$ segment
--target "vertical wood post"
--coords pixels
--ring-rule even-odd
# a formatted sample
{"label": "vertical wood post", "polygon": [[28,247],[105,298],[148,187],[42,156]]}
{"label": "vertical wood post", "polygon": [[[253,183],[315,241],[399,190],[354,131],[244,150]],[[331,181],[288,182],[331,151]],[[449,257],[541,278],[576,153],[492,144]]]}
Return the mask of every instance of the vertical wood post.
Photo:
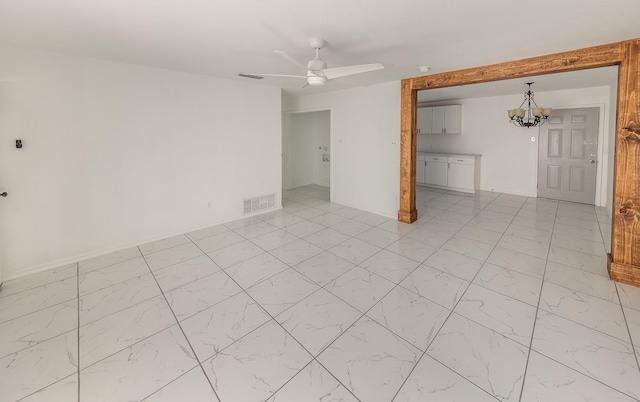
{"label": "vertical wood post", "polygon": [[405,223],[411,223],[417,220],[416,199],[416,167],[415,162],[416,158],[417,138],[417,92],[412,87],[412,80],[402,80],[401,87],[401,149],[400,184],[400,209],[398,212],[398,220]]}

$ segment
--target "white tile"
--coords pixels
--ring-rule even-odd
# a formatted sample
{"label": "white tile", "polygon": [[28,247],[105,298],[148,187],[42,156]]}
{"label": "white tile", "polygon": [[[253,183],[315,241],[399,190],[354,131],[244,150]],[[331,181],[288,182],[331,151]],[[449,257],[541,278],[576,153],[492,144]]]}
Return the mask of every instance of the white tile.
{"label": "white tile", "polygon": [[310,221],[327,227],[331,227],[344,221],[348,220],[348,218],[332,213],[327,213],[310,219]]}
{"label": "white tile", "polygon": [[363,318],[348,330],[322,353],[318,357],[319,362],[325,367],[352,392],[361,400],[369,402],[390,401],[399,389],[419,359],[421,352],[370,319]]}
{"label": "white tile", "polygon": [[516,271],[541,279],[543,278],[547,261],[543,258],[536,257],[526,254],[500,247],[496,247],[487,259],[487,262],[498,266]]}
{"label": "white tile", "polygon": [[314,356],[318,354],[361,316],[360,312],[324,289],[321,289],[276,317],[277,321],[299,341]]}
{"label": "white tile", "polygon": [[302,396],[307,401],[355,402],[359,401],[328,372],[320,365],[316,362],[312,361],[289,382],[271,398],[266,402],[300,402]]}
{"label": "white tile", "polygon": [[226,226],[222,225],[217,225],[215,226],[208,227],[187,233],[186,236],[194,242],[205,238],[216,235],[226,232],[231,231]]}
{"label": "white tile", "polygon": [[601,299],[571,290],[567,288],[550,283],[545,283],[542,290],[539,308],[563,317],[615,337],[624,341],[630,342],[629,335],[620,304],[608,302]]}
{"label": "white tile", "polygon": [[181,376],[195,367],[197,363],[186,340],[177,326],[173,326],[125,349],[85,369],[80,372],[80,401],[120,401],[141,400]]}
{"label": "white tile", "polygon": [[389,219],[377,226],[378,228],[402,235],[402,236],[406,235],[416,229],[417,229],[417,226],[401,222],[394,220]]}
{"label": "white tile", "polygon": [[121,310],[129,306],[133,305],[161,294],[161,291],[156,282],[152,274],[148,274],[132,279],[102,290],[85,295],[80,297],[80,326]]}
{"label": "white tile", "polygon": [[[336,230],[346,235],[351,236],[355,236],[368,230],[373,227],[364,223],[353,220],[348,220],[332,226],[332,229]],[[341,210],[336,212],[337,214],[343,210]]]}
{"label": "white tile", "polygon": [[429,246],[419,240],[408,237],[404,237],[385,248],[395,253],[411,259],[418,262],[422,262],[424,261],[437,250],[437,247]]}
{"label": "white tile", "polygon": [[77,332],[74,330],[5,357],[0,360],[0,385],[3,400],[14,401],[29,395],[60,380],[65,378],[77,371]]}
{"label": "white tile", "polygon": [[423,265],[414,270],[412,274],[399,284],[401,286],[443,306],[452,310],[470,283],[433,268]]}
{"label": "white tile", "polygon": [[[196,257],[203,254],[202,250],[192,243],[185,244],[168,249],[151,254],[145,257],[146,262],[153,271],[173,265]],[[212,238],[206,238],[207,240]]]}
{"label": "white tile", "polygon": [[137,258],[103,268],[94,270],[79,276],[78,281],[79,292],[81,296],[96,291],[110,287],[117,284],[143,275],[150,272],[146,262],[143,258]]}
{"label": "white tile", "polygon": [[546,259],[549,251],[549,244],[545,242],[540,242],[523,238],[520,238],[512,236],[503,236],[497,246],[507,249],[540,258]]}
{"label": "white tile", "polygon": [[181,325],[188,339],[200,361],[204,361],[268,321],[271,317],[252,299],[243,292],[204,310],[184,320]]}
{"label": "white tile", "polygon": [[379,252],[381,248],[362,241],[356,238],[352,238],[328,250],[330,252],[354,264],[359,264],[370,257]]}
{"label": "white tile", "polygon": [[515,401],[519,399],[528,353],[528,348],[454,313],[447,321],[429,348],[427,354],[466,378],[486,391],[504,401]]}
{"label": "white tile", "polygon": [[387,328],[422,351],[426,351],[427,347],[450,314],[450,310],[443,307],[401,287],[396,287],[373,307],[366,315]]}
{"label": "white tile", "polygon": [[[498,221],[510,223],[513,219],[515,214],[499,212],[486,208],[484,210],[477,214],[478,217]],[[506,207],[506,211],[510,211],[509,208],[511,207]],[[498,209],[502,210],[501,208]],[[494,205],[496,204],[491,204]]]}
{"label": "white tile", "polygon": [[458,232],[456,233],[456,237],[459,237],[473,240],[485,243],[494,246],[496,245],[502,236],[502,233],[486,230],[480,227],[471,225],[467,225]]}
{"label": "white tile", "polygon": [[173,402],[183,400],[187,394],[189,402],[219,402],[212,388],[200,367],[196,367],[145,399],[144,402]]}
{"label": "white tile", "polygon": [[64,302],[68,301],[77,297],[77,278],[73,277],[40,286],[18,293],[4,297],[0,297],[0,323]]}
{"label": "white tile", "polygon": [[455,308],[455,312],[527,347],[530,343],[536,314],[536,308],[512,298],[472,284]]}
{"label": "white tile", "polygon": [[363,268],[356,267],[351,270],[330,283],[324,288],[326,289],[362,312],[366,311],[394,287],[393,283],[382,277],[372,273]]}
{"label": "white tile", "polygon": [[489,402],[497,401],[491,395],[440,363],[427,355],[424,355],[401,389],[397,396],[394,398],[394,402],[418,402],[422,401],[437,402],[454,402],[458,401]]}
{"label": "white tile", "polygon": [[623,306],[632,308],[640,311],[640,288],[618,282],[615,283],[617,288],[620,299]]}
{"label": "white tile", "polygon": [[600,230],[589,230],[582,228],[578,228],[571,226],[558,224],[554,226],[554,235],[562,236],[564,237],[568,236],[581,239],[592,241],[602,242],[603,240],[602,234]]}
{"label": "white tile", "polygon": [[301,220],[303,221],[284,227],[284,231],[285,230],[295,236],[300,237],[304,237],[321,230],[325,229],[325,226],[306,220]]}
{"label": "white tile", "polygon": [[350,207],[347,206],[336,211],[337,214],[351,219],[363,214],[367,212],[361,210]]}
{"label": "white tile", "polygon": [[533,219],[520,216],[516,216],[512,222],[512,224],[541,230],[549,232],[553,230],[554,222]]}
{"label": "white tile", "polygon": [[375,273],[395,283],[399,283],[411,273],[416,268],[421,264],[417,262],[386,250],[382,250],[360,264],[360,267],[364,268],[371,272]]}
{"label": "white tile", "polygon": [[166,292],[175,288],[202,278],[221,270],[208,256],[204,255],[155,271],[154,275],[158,283],[164,292]]}
{"label": "white tile", "polygon": [[283,230],[276,230],[265,234],[253,239],[252,242],[256,244],[260,248],[264,250],[269,251],[284,245],[293,242],[299,238]]}
{"label": "white tile", "polygon": [[178,319],[182,320],[190,316],[222,301],[242,291],[242,289],[237,285],[223,272],[218,272],[206,277],[165,293],[168,302]]}
{"label": "white tile", "polygon": [[305,221],[304,219],[295,215],[287,213],[265,220],[269,223],[279,228],[285,228],[292,225]]}
{"label": "white tile", "polygon": [[225,272],[231,276],[238,284],[244,288],[247,288],[269,277],[289,268],[286,264],[267,253],[264,253],[249,259],[225,269]]}
{"label": "white tile", "polygon": [[[262,221],[259,216],[252,216],[244,218],[235,220],[224,225],[225,226],[232,230],[234,230],[253,225],[261,223]],[[300,206],[301,208],[305,206]]]}
{"label": "white tile", "polygon": [[462,279],[469,281],[473,279],[482,266],[482,262],[474,258],[462,255],[448,250],[440,249],[426,260],[424,264]]}
{"label": "white tile", "polygon": [[248,240],[244,240],[239,242],[209,253],[207,255],[219,266],[224,269],[241,262],[262,254],[264,250]]}
{"label": "white tile", "polygon": [[20,400],[20,402],[57,402],[78,401],[78,374],[75,373],[47,387],[25,398]]}
{"label": "white tile", "polygon": [[[232,231],[227,231],[212,236],[200,239],[195,242],[200,249],[206,253],[209,253],[223,249],[229,246],[240,242],[246,239],[236,233]],[[154,269],[153,265],[151,269]]]}
{"label": "white tile", "polygon": [[580,218],[568,216],[564,216],[558,215],[556,218],[556,223],[585,229],[590,230],[598,230],[598,224],[597,220],[585,220]]}
{"label": "white tile", "polygon": [[588,254],[602,257],[606,257],[606,251],[602,239],[595,241],[582,239],[569,234],[561,234],[553,233],[552,244],[561,247],[577,251]]}
{"label": "white tile", "polygon": [[582,374],[537,353],[532,351],[529,358],[528,366],[522,394],[521,402],[547,402],[551,401],[574,402],[631,402],[636,400]]}
{"label": "white tile", "polygon": [[39,311],[10,320],[0,324],[0,358],[37,344],[77,328],[78,322],[78,313],[77,300],[71,300]]}
{"label": "white tile", "polygon": [[189,238],[184,235],[177,235],[164,239],[144,244],[138,247],[143,255],[147,255],[155,252],[160,251],[177,246],[191,242]]}
{"label": "white tile", "polygon": [[382,248],[386,247],[400,239],[400,235],[395,233],[394,233],[378,228],[375,227],[356,236],[357,238],[366,242]]}
{"label": "white tile", "polygon": [[294,266],[295,269],[319,285],[324,286],[341,275],[352,269],[355,265],[335,255],[328,252],[324,252],[304,261],[298,265]]}
{"label": "white tile", "polygon": [[498,221],[491,219],[484,218],[480,217],[476,217],[470,221],[468,225],[476,226],[489,231],[493,231],[499,233],[504,233],[509,226],[509,222]]}
{"label": "white tile", "polygon": [[542,280],[515,271],[500,267],[487,263],[486,262],[472,283],[527,303],[533,306],[537,306]]}
{"label": "white tile", "polygon": [[453,223],[464,224],[468,223],[472,219],[474,215],[463,214],[452,209],[452,207],[438,215],[436,219],[440,220],[442,219]]}
{"label": "white tile", "polygon": [[615,282],[606,277],[552,262],[548,262],[545,277],[545,281],[553,283],[584,293],[618,304],[618,296],[616,291]]}
{"label": "white tile", "polygon": [[325,211],[317,209],[318,208],[309,207],[305,207],[307,208],[300,209],[293,211],[291,211],[291,213],[297,216],[301,217],[305,219],[311,219],[318,216],[322,215],[326,212]]}
{"label": "white tile", "polygon": [[532,349],[567,366],[601,382],[636,398],[640,397],[640,374],[633,348],[628,343],[588,328],[550,313],[539,311],[533,338]]}
{"label": "white tile", "polygon": [[216,391],[222,401],[254,401],[267,399],[298,372],[311,361],[311,356],[289,335],[278,325],[271,321],[251,333],[203,363],[205,371]]}
{"label": "white tile", "polygon": [[272,232],[279,229],[278,227],[270,224],[269,222],[260,221],[250,225],[244,226],[233,230],[241,236],[248,239],[253,239],[265,234]]}
{"label": "white tile", "polygon": [[272,256],[273,255],[286,264],[290,266],[296,265],[322,252],[322,249],[304,240],[300,239],[277,248],[271,251]]}
{"label": "white tile", "polygon": [[449,233],[426,227],[424,225],[412,232],[407,235],[407,238],[410,238],[418,240],[422,243],[429,247],[435,248],[439,248],[444,244],[453,236]]}
{"label": "white tile", "polygon": [[350,237],[332,229],[328,228],[323,230],[322,230],[305,237],[304,236],[304,240],[309,242],[325,250],[337,245],[349,239]]}
{"label": "white tile", "polygon": [[163,296],[156,297],[80,327],[79,336],[80,370],[100,360],[175,324],[176,321]]}
{"label": "white tile", "polygon": [[373,226],[377,226],[384,223],[390,220],[389,218],[379,215],[368,212],[357,216],[353,218],[353,220]]}
{"label": "white tile", "polygon": [[252,297],[271,315],[275,316],[292,306],[319,288],[320,287],[293,269],[288,269],[265,280],[247,289],[247,293]]}
{"label": "white tile", "polygon": [[0,297],[4,297],[44,285],[76,276],[78,271],[77,264],[70,264],[58,268],[30,275],[17,279],[4,282],[1,289]]}
{"label": "white tile", "polygon": [[505,235],[520,238],[526,239],[538,242],[543,243],[549,244],[551,242],[552,232],[544,230],[537,228],[533,228],[512,224],[507,229],[505,232]]}
{"label": "white tile", "polygon": [[548,260],[551,261],[583,270],[608,277],[607,265],[607,261],[605,257],[600,257],[552,245],[550,248]]}
{"label": "white tile", "polygon": [[97,269],[102,268],[119,263],[142,256],[137,247],[132,247],[126,249],[117,251],[96,257],[79,262],[79,273],[85,273]]}
{"label": "white tile", "polygon": [[452,235],[458,231],[465,226],[465,223],[460,223],[452,222],[444,218],[440,218],[439,216],[430,220],[420,227],[421,230],[435,230],[439,232],[443,232]]}

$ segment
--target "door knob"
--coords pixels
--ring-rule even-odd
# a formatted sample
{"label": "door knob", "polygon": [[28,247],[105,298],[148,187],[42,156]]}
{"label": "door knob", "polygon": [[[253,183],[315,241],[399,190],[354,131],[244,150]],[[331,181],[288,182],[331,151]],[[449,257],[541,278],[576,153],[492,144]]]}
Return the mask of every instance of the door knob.
{"label": "door knob", "polygon": [[590,159],[590,163],[592,164],[596,163],[596,161],[592,159],[591,161]]}
{"label": "door knob", "polygon": [[3,197],[7,197],[8,193],[6,192],[2,192],[4,193],[0,193],[0,196]]}

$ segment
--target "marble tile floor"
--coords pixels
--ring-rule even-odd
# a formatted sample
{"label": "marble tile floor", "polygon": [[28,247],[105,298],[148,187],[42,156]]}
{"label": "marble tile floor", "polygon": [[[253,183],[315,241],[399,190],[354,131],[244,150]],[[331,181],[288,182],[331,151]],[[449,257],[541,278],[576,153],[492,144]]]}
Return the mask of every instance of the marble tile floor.
{"label": "marble tile floor", "polygon": [[640,289],[611,282],[607,276],[605,259],[611,225],[606,211],[592,206],[494,193],[470,195],[418,188],[419,220],[412,225],[331,202],[327,187],[309,186],[283,191],[283,209],[154,242],[5,283],[0,290],[0,401],[220,401],[224,402],[341,401],[632,401],[640,399]]}

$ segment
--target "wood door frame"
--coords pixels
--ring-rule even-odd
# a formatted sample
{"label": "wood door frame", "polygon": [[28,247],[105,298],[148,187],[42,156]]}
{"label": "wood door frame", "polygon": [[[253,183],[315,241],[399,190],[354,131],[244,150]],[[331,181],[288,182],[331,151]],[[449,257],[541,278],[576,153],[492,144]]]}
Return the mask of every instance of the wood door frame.
{"label": "wood door frame", "polygon": [[417,221],[415,169],[417,138],[417,91],[456,86],[603,67],[618,66],[617,116],[616,120],[611,252],[608,256],[608,268],[611,279],[640,286],[640,38],[631,40],[537,57],[406,79],[401,82],[400,208],[397,220],[407,223]]}

